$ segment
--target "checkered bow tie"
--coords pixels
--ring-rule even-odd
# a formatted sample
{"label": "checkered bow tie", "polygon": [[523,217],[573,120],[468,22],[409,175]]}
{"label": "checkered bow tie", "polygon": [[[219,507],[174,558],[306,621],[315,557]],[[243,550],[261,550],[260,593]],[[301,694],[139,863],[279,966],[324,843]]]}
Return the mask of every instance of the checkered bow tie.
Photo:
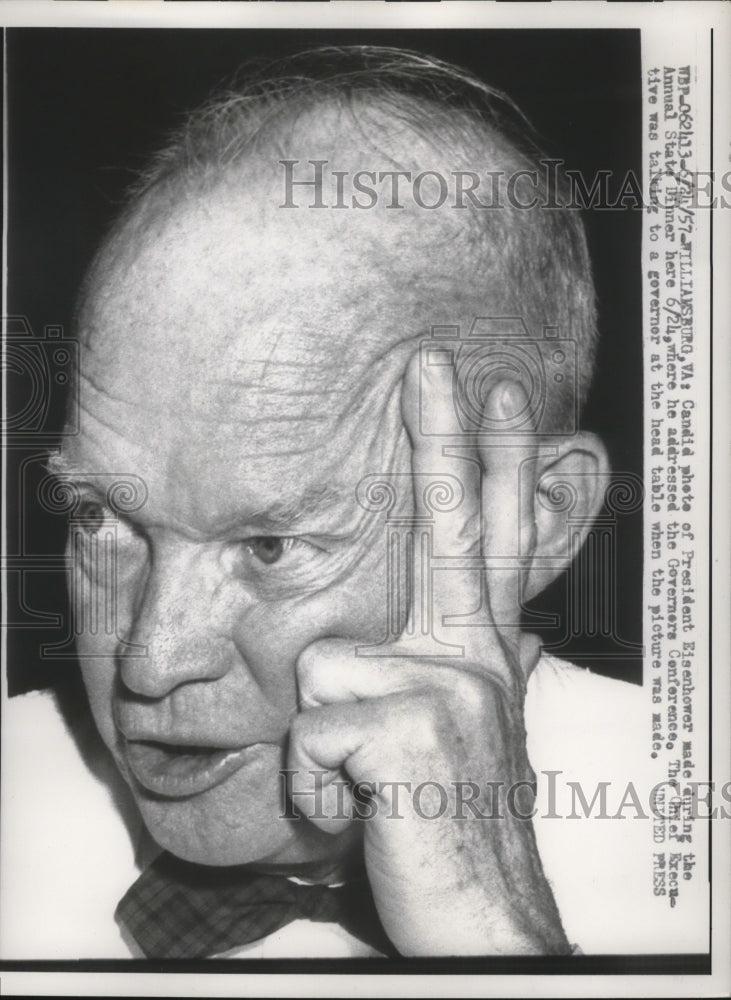
{"label": "checkered bow tie", "polygon": [[339,887],[297,884],[284,877],[256,874],[244,868],[219,868],[198,865],[183,861],[165,851],[133,884],[119,903],[114,916],[132,935],[148,958],[165,959],[210,957],[263,938],[297,918],[339,923],[351,934],[387,955],[396,954],[381,925],[366,876]]}

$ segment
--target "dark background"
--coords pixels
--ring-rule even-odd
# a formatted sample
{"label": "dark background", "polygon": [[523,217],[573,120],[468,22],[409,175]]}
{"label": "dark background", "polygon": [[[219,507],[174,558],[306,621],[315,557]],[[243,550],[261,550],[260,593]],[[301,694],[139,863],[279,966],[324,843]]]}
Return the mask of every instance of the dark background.
{"label": "dark background", "polygon": [[[95,248],[120,206],[125,188],[167,131],[251,56],[276,57],[318,44],[383,44],[419,49],[468,68],[515,100],[537,129],[543,149],[591,179],[600,170],[612,170],[614,191],[629,169],[641,178],[641,105],[640,40],[639,31],[589,30],[317,31],[313,30],[57,29],[8,29],[7,34],[9,213],[8,218],[8,314],[26,317],[31,333],[19,334],[35,356],[50,359],[50,325],[72,336],[71,322],[76,291]],[[66,516],[45,511],[36,496],[44,473],[40,462],[63,425],[63,388],[54,382],[55,362],[49,360],[50,380],[40,410],[43,419],[29,431],[16,421],[8,441],[8,655],[10,693],[71,682],[77,671],[70,643],[62,558]],[[615,471],[642,475],[641,211],[621,210],[584,212],[597,286],[602,340],[596,380],[582,426],[603,436]],[[613,603],[613,630],[594,626],[584,613],[566,614],[578,594],[593,592],[587,583],[597,580],[596,565],[584,558],[531,606],[533,614],[553,615],[539,630],[556,652],[604,674],[641,681],[642,593],[642,508],[631,514],[610,515],[602,531],[612,534],[607,600]],[[26,412],[33,386],[26,371],[10,361],[8,415]]]}

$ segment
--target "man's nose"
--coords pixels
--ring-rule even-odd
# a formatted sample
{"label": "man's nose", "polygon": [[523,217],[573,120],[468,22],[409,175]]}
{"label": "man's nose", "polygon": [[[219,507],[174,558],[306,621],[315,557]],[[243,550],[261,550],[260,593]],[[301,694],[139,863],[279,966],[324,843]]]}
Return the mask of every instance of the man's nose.
{"label": "man's nose", "polygon": [[236,661],[236,650],[232,640],[232,610],[225,598],[225,574],[215,554],[205,548],[191,543],[162,548],[155,552],[143,592],[136,603],[125,641],[146,647],[146,655],[125,655],[126,644],[120,643],[117,654],[121,681],[128,690],[145,697],[162,698],[181,685],[197,681],[209,681],[223,677]]}

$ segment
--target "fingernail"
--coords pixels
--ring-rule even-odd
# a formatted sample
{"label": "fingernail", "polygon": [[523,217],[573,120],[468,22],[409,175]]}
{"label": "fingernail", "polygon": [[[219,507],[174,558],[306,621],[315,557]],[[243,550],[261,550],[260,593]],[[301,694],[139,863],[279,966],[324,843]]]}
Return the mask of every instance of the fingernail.
{"label": "fingernail", "polygon": [[525,404],[525,399],[523,390],[519,383],[511,381],[502,381],[492,389],[488,397],[486,409],[486,414],[495,420],[509,422],[521,411]]}
{"label": "fingernail", "polygon": [[502,397],[500,401],[504,418],[509,420],[521,413],[527,403],[525,392],[522,385],[518,382],[508,382],[503,388]]}

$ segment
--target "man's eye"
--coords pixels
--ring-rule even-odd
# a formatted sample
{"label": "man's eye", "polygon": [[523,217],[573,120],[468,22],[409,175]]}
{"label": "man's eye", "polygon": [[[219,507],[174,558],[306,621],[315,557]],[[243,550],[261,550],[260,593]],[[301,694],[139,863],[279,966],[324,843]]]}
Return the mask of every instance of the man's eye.
{"label": "man's eye", "polygon": [[107,507],[98,501],[90,500],[82,500],[74,513],[73,519],[74,525],[88,535],[97,535],[104,526],[115,519]]}
{"label": "man's eye", "polygon": [[259,536],[245,540],[245,546],[250,553],[263,564],[270,565],[278,562],[284,554],[295,547],[308,544],[292,537],[272,536]]}

